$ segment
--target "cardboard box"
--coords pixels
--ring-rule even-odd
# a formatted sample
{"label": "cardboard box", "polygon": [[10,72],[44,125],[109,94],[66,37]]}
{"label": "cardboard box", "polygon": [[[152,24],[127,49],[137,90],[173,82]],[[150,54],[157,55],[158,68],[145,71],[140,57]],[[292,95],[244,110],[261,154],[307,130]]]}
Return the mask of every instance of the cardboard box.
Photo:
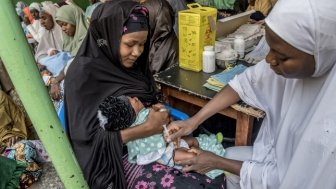
{"label": "cardboard box", "polygon": [[249,21],[250,15],[254,13],[256,11],[254,10],[250,10],[236,15],[221,19],[217,21],[216,26],[216,34],[217,32],[216,38],[226,36],[232,33],[236,30],[242,25],[247,23]]}
{"label": "cardboard box", "polygon": [[196,3],[191,4],[187,4],[190,9],[187,10],[179,11],[178,15],[179,31],[179,66],[185,69],[196,71],[202,71],[202,54],[204,46],[211,45],[215,44],[216,31],[216,27],[217,9],[209,7],[203,7]]}

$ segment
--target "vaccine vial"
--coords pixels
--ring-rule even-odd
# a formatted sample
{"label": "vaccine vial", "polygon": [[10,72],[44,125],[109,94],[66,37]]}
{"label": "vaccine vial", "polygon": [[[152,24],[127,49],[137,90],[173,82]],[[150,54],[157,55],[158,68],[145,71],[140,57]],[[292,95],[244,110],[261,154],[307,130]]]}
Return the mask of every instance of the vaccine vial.
{"label": "vaccine vial", "polygon": [[245,42],[244,37],[240,35],[236,35],[234,41],[234,50],[238,53],[239,57],[239,58],[243,58],[245,54]]}
{"label": "vaccine vial", "polygon": [[215,71],[216,67],[215,60],[215,55],[214,46],[206,46],[204,47],[203,56],[203,72],[207,73],[211,73]]}

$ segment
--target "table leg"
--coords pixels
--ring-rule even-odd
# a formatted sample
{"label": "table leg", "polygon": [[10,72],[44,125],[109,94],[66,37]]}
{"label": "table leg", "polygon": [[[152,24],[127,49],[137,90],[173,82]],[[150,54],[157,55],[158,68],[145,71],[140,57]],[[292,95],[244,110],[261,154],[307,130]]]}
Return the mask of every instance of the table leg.
{"label": "table leg", "polygon": [[[227,111],[221,111],[220,113],[226,116],[236,119],[236,128],[235,145],[238,146],[242,146],[251,145],[251,138],[253,125],[254,117],[238,111],[229,108],[225,110]],[[201,103],[191,98],[198,98],[196,97],[190,97],[190,99],[187,99],[186,95],[183,94],[183,93],[176,90],[171,90],[167,87],[162,87],[161,90],[164,97],[165,102],[171,106],[174,107],[176,102],[175,98],[180,99],[187,102],[188,103],[194,104],[200,107],[202,107],[207,103]],[[185,113],[191,113],[187,111],[183,110],[181,111],[186,111]],[[190,114],[188,115],[192,115],[194,114]]]}
{"label": "table leg", "polygon": [[169,106],[174,107],[174,99],[170,96],[169,89],[165,87],[162,87],[161,90],[163,97],[164,104],[165,103],[169,105]]}
{"label": "table leg", "polygon": [[251,138],[253,126],[254,117],[241,112],[237,112],[236,128],[235,145],[238,146],[242,146],[251,145]]}

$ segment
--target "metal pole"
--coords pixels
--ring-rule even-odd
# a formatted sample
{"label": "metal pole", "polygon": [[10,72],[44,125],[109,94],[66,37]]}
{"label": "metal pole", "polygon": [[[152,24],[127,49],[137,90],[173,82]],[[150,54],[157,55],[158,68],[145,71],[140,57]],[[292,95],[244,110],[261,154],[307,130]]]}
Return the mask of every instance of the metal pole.
{"label": "metal pole", "polygon": [[89,188],[85,180],[78,164],[66,135],[62,129],[61,125],[46,88],[43,83],[30,48],[25,37],[11,0],[2,0],[0,8],[0,56],[27,112],[39,137],[47,151],[60,178],[67,189],[74,189]]}

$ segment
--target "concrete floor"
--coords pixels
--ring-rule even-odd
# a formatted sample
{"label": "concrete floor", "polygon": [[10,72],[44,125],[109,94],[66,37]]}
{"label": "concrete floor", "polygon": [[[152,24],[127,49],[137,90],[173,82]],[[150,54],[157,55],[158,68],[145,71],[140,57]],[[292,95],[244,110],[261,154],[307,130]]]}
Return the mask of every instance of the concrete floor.
{"label": "concrete floor", "polygon": [[43,172],[41,177],[39,181],[33,184],[29,189],[63,189],[65,188],[63,184],[57,174],[56,171],[51,162],[49,162],[41,165],[43,169]]}

